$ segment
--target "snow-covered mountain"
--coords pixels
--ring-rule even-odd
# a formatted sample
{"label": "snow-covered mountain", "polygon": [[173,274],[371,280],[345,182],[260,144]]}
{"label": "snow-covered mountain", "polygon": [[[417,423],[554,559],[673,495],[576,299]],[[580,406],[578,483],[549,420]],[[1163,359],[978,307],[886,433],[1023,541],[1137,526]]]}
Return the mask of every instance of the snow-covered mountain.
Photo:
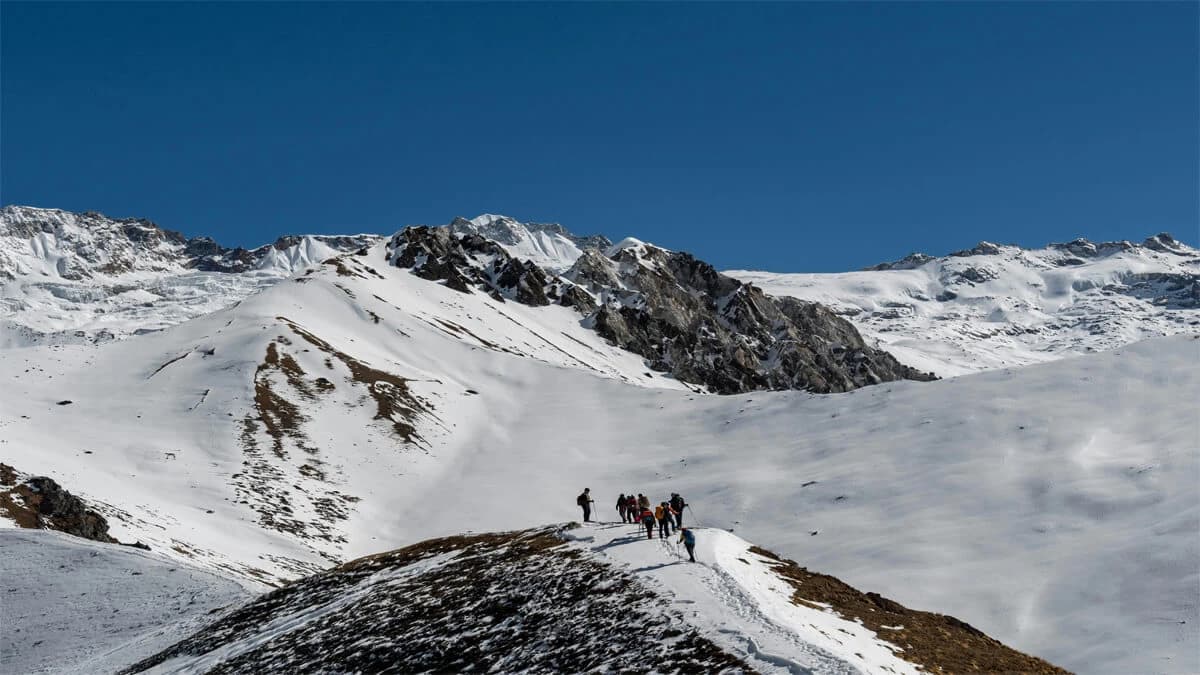
{"label": "snow-covered mountain", "polygon": [[[931,382],[879,377],[891,356],[866,346],[851,325],[818,306],[770,297],[684,255],[630,239],[603,249],[584,246],[566,268],[542,267],[479,233],[421,227],[316,260],[212,311],[122,340],[92,344],[11,344],[0,355],[0,460],[25,476],[48,475],[105,517],[116,540],[149,544],[152,555],[233,578],[256,589],[319,573],[331,565],[438,537],[485,531],[524,530],[575,517],[574,497],[586,484],[602,503],[621,493],[685,494],[711,560],[749,544],[724,538],[728,532],[911,607],[946,612],[1022,651],[1076,671],[1189,673],[1200,670],[1194,585],[1200,568],[1199,446],[1200,338],[1181,335],[1120,346],[1107,352]],[[614,557],[643,583],[666,584],[695,623],[748,621],[774,631],[792,620],[718,592],[734,569],[772,565],[744,554],[673,581],[675,559],[656,542],[617,542],[596,531],[579,555]],[[809,662],[819,673],[871,669],[800,624],[777,633],[700,631],[725,653],[787,670]],[[1148,245],[1057,269],[1142,260],[1147,275],[1173,260],[1188,270],[1189,251],[1161,252]],[[847,392],[756,391],[815,367],[845,378]],[[72,253],[93,276],[65,282],[74,289],[108,281],[106,252]],[[117,275],[188,276],[195,268],[150,269],[169,237]],[[713,374],[740,374],[743,394],[712,397]],[[217,649],[228,655],[253,652],[240,624]],[[335,605],[304,602],[289,607],[318,622]],[[846,643],[881,650],[882,627]],[[775,361],[795,335],[810,353]],[[397,581],[453,562],[439,558],[430,569],[396,566]],[[1186,289],[1162,311],[1189,317]],[[926,270],[929,260],[915,269],[863,272],[886,279]],[[206,664],[213,651],[196,649],[174,655]],[[158,321],[171,303],[159,300],[144,308]],[[985,264],[1000,253],[947,258]],[[138,659],[167,645],[142,640]],[[33,284],[33,267],[8,283]],[[210,272],[222,280],[256,272]],[[42,237],[16,235],[27,249]],[[22,496],[0,489],[0,503]]]}
{"label": "snow-covered mountain", "polygon": [[0,348],[17,345],[101,342],[159,329],[227,307],[246,296],[340,252],[359,249],[381,239],[375,235],[282,237],[272,244],[253,249],[225,248],[206,236],[188,239],[177,232],[166,230],[145,219],[114,219],[92,212],[78,214],[55,209],[9,206],[0,208]]}
{"label": "snow-covered mountain", "polygon": [[1095,243],[1082,239],[1034,250],[984,242],[971,249],[936,258],[921,253],[858,272],[831,274],[782,274],[733,270],[726,274],[763,288],[768,293],[822,303],[847,319],[906,364],[944,376],[1043,362],[1069,355],[1103,351],[1150,337],[1200,332],[1200,251],[1161,233],[1137,244],[1126,241]]}
{"label": "snow-covered mountain", "polygon": [[704,526],[727,529],[816,569],[914,606],[952,614],[1021,650],[1083,672],[1195,671],[1197,608],[1190,591],[1196,577],[1197,451],[1200,341],[1186,336],[1142,343],[1108,353],[938,382],[897,382],[826,396],[794,391],[711,396],[647,368],[643,357],[609,343],[573,307],[517,303],[470,285],[460,290],[395,264],[398,248],[389,240],[358,254],[341,255],[220,311],[150,334],[102,345],[45,346],[6,350],[0,362],[0,458],[22,472],[52,476],[108,518],[115,538],[243,579],[279,583],[355,557],[465,531],[522,529],[568,518],[583,484],[605,501],[621,492],[684,493]]}
{"label": "snow-covered mountain", "polygon": [[505,248],[476,234],[458,235],[446,228],[410,227],[395,235],[387,245],[389,262],[465,294],[483,290],[498,302],[511,301],[535,307],[554,304],[572,307],[582,316],[581,323],[613,344],[644,357],[648,368],[721,394],[768,389],[801,389],[826,393],[901,379],[929,380],[934,377],[899,364],[890,354],[867,346],[852,325],[815,303],[768,297],[756,288],[720,274],[711,266],[685,253],[670,251],[629,238],[603,252],[588,248],[560,277],[527,260],[512,257]]}

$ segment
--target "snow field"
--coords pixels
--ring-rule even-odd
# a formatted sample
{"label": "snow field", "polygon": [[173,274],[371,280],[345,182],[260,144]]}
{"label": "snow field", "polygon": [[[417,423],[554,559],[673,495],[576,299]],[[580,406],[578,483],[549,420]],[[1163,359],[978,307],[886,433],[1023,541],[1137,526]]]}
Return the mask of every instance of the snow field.
{"label": "snow field", "polygon": [[[340,560],[460,532],[522,529],[574,517],[574,495],[590,486],[602,515],[619,492],[683,493],[704,526],[724,530],[910,607],[952,614],[1016,648],[1076,672],[1199,672],[1195,588],[1200,557],[1196,400],[1200,400],[1200,341],[1186,336],[1143,342],[1103,354],[931,383],[894,383],[827,397],[787,391],[722,397],[694,394],[679,382],[646,373],[639,359],[605,344],[563,308],[530,308],[459,293],[382,266],[376,253],[362,259],[384,278],[338,276],[327,270],[273,287],[232,308],[155,334],[99,347],[0,351],[0,373],[13,385],[0,392],[0,457],[23,472],[50,474],[71,491],[106,507],[116,536],[243,575],[292,576]],[[308,519],[318,491],[333,488],[360,499],[330,528],[345,541],[316,539],[265,527],[233,477],[246,471],[240,421],[253,410],[255,372],[280,334],[307,377],[326,376],[336,389],[310,401],[288,389],[279,374],[270,381],[308,417],[301,427],[323,464],[323,481],[299,471],[311,455],[287,438],[279,457],[264,439],[261,453],[281,475],[273,481]],[[276,319],[283,316],[363,363],[404,377],[433,410],[414,422],[425,443],[399,443],[350,374]],[[793,657],[775,643],[755,637],[762,652]]]}

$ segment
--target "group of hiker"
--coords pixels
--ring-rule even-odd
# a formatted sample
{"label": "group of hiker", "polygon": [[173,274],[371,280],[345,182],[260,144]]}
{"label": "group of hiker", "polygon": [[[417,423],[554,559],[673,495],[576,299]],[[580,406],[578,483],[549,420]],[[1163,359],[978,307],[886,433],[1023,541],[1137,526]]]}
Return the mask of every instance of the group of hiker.
{"label": "group of hiker", "polygon": [[[672,493],[669,501],[662,501],[652,509],[650,500],[645,494],[620,494],[615,507],[624,523],[639,524],[645,527],[647,538],[652,540],[656,524],[661,538],[665,539],[677,531],[680,535],[680,542],[684,543],[691,561],[695,562],[694,552],[695,536],[691,529],[682,526],[684,508],[689,506],[679,493]],[[577,497],[577,503],[583,510],[584,522],[590,522],[591,506],[594,502],[590,495],[590,488],[585,488],[582,494]]]}

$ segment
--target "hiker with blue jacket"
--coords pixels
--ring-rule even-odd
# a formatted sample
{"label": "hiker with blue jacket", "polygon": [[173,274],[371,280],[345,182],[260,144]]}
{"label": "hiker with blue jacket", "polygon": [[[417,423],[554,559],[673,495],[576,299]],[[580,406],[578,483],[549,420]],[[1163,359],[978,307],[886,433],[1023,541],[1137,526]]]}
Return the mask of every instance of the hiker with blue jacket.
{"label": "hiker with blue jacket", "polygon": [[689,528],[685,527],[680,529],[680,537],[679,541],[683,542],[688,553],[691,562],[696,562],[694,555],[695,539],[694,532]]}

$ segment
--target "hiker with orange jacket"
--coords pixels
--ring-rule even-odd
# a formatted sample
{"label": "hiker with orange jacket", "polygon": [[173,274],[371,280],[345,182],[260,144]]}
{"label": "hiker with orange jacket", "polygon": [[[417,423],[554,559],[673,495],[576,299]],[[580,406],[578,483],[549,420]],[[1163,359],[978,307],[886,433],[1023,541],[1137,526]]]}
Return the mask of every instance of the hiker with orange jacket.
{"label": "hiker with orange jacket", "polygon": [[655,515],[659,528],[659,537],[665,539],[671,535],[671,529],[674,519],[675,512],[667,502],[662,502],[655,508]]}

